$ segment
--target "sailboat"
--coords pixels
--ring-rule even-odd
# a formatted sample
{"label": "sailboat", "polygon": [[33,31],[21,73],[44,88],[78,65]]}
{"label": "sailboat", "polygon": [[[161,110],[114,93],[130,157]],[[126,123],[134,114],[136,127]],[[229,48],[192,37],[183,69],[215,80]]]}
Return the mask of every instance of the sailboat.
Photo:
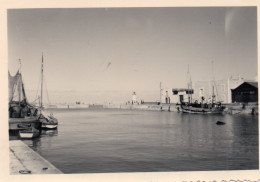
{"label": "sailboat", "polygon": [[[33,138],[39,136],[41,127],[41,124],[38,119],[38,112],[37,108],[29,103],[25,93],[24,84],[22,79],[21,68],[21,60],[19,60],[20,62],[20,67],[16,74],[13,77],[8,71],[9,89],[9,133],[15,135],[19,134],[20,138]],[[26,136],[22,135],[24,134],[26,130]]]}
{"label": "sailboat", "polygon": [[40,110],[39,119],[42,124],[41,128],[42,127],[44,129],[57,129],[58,125],[58,122],[57,118],[54,117],[52,113],[51,114],[47,114],[44,112],[43,101],[43,67],[44,69],[43,64],[43,54],[42,56],[41,73],[41,88],[40,105]]}
{"label": "sailboat", "polygon": [[[214,92],[214,85],[213,83],[212,91],[212,95],[210,99],[209,98],[210,102],[206,103],[204,102],[205,98],[203,97],[201,97],[201,101],[199,104],[197,100],[194,102],[192,102],[192,96],[190,92],[188,94],[188,102],[183,102],[181,99],[181,109],[183,113],[187,113],[204,114],[222,114],[225,108],[221,103],[222,102],[216,102],[215,97],[216,99],[216,96]],[[189,79],[188,84],[188,89],[192,89],[192,86],[191,77],[189,73],[189,67],[188,69],[188,75]]]}

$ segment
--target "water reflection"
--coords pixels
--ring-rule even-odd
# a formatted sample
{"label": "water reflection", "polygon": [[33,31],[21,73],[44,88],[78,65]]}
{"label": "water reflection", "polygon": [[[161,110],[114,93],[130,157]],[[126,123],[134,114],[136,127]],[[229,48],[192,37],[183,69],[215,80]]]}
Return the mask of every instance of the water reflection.
{"label": "water reflection", "polygon": [[53,137],[58,135],[58,129],[54,129],[52,130],[42,130],[41,136],[46,136]]}
{"label": "water reflection", "polygon": [[[23,140],[24,144],[25,143],[31,148],[36,151],[41,155],[42,153],[42,149],[46,147],[50,147],[52,146],[53,138],[58,136],[58,129],[54,129],[56,130],[43,130],[41,131],[41,135],[39,137],[28,140]],[[44,140],[44,142],[41,141]]]}

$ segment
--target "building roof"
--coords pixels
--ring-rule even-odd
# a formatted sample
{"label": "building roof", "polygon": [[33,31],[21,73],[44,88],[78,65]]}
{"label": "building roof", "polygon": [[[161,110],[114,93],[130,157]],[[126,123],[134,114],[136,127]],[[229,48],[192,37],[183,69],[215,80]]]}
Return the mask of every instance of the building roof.
{"label": "building roof", "polygon": [[243,82],[246,83],[254,87],[258,88],[258,82]]}
{"label": "building roof", "polygon": [[248,81],[244,82],[237,86],[236,88],[230,90],[235,90],[239,88],[243,85],[247,84],[258,89],[258,82],[257,82]]}

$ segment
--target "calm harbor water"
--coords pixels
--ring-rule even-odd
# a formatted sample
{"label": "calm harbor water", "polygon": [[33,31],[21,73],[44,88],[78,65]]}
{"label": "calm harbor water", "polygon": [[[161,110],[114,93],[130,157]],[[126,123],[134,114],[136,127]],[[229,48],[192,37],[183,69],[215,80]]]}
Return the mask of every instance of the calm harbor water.
{"label": "calm harbor water", "polygon": [[[197,171],[258,169],[258,116],[244,115],[207,115],[185,114],[174,112],[120,110],[114,109],[82,109],[58,110],[53,110],[55,115],[59,120],[59,125],[58,130],[43,131],[41,137],[31,140],[24,140],[27,145],[31,147],[41,155],[47,159],[64,173],[90,173],[113,172],[136,172],[177,171]],[[216,125],[217,120],[227,123],[224,125]]]}

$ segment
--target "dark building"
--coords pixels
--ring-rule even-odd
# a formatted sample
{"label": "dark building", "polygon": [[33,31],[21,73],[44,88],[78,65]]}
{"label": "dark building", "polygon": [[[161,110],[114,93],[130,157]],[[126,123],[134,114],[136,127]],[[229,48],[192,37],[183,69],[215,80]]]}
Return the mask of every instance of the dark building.
{"label": "dark building", "polygon": [[244,82],[236,88],[235,89],[231,89],[232,95],[232,102],[241,102],[245,103],[250,102],[258,102],[258,82]]}

